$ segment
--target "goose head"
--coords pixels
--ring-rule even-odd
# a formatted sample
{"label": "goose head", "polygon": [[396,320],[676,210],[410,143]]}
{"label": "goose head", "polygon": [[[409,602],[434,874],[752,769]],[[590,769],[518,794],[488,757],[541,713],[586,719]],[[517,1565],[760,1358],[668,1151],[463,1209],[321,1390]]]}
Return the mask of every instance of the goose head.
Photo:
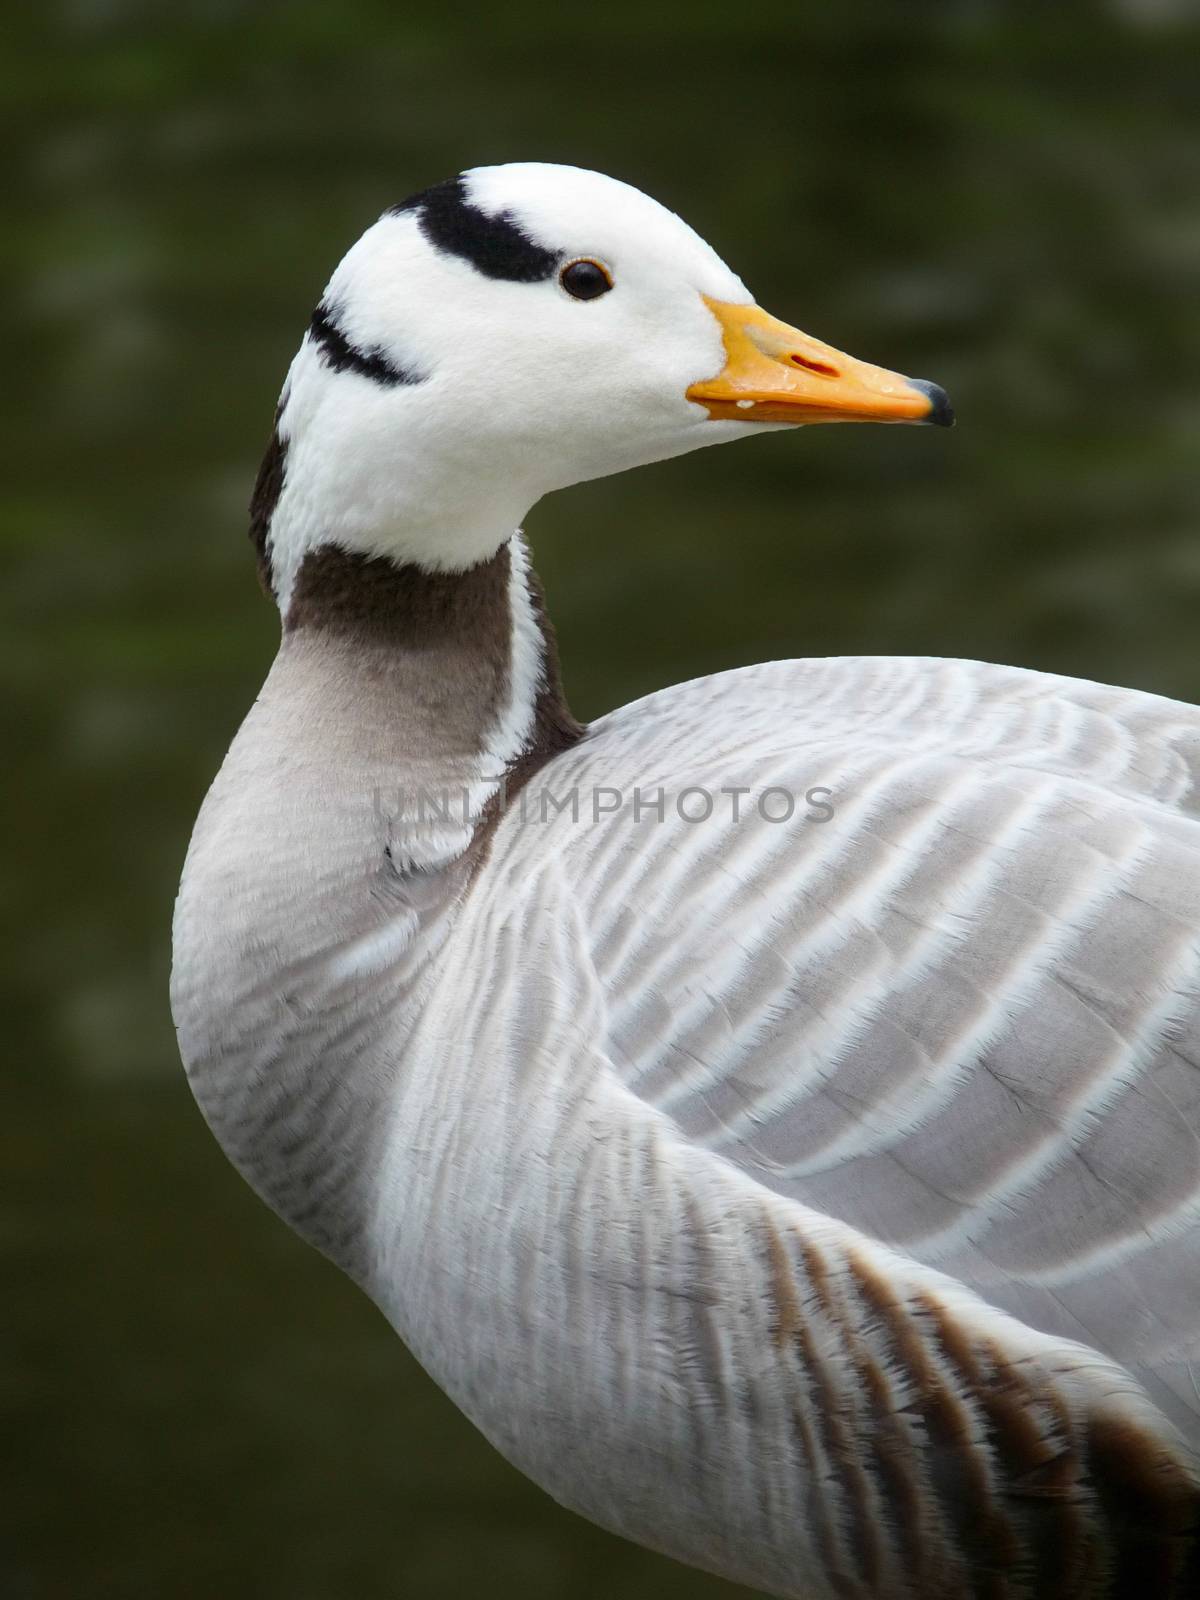
{"label": "goose head", "polygon": [[265,571],[283,611],[304,555],[323,544],[442,572],[465,569],[493,555],[541,497],[552,490],[763,430],[826,421],[951,422],[943,391],[856,360],[769,316],[712,248],[675,214],[629,185],[594,172],[559,165],[523,163],[476,168],[387,210],[351,248],[331,277],[287,377],[253,510]]}

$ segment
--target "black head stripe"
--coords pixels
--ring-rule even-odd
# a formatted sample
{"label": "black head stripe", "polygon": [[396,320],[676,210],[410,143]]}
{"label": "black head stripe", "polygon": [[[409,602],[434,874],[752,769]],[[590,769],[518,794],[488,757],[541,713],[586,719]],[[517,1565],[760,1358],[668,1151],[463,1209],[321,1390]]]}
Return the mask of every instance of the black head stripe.
{"label": "black head stripe", "polygon": [[458,256],[488,278],[520,282],[537,282],[551,278],[561,261],[561,253],[544,248],[530,239],[507,210],[492,216],[467,200],[464,176],[460,175],[415,195],[391,208],[392,215],[416,211],[422,232],[434,249]]}
{"label": "black head stripe", "polygon": [[270,530],[275,508],[283,488],[286,469],[287,443],[281,438],[279,424],[288,396],[285,390],[276,408],[272,434],[257,477],[250,503],[250,536],[255,548],[260,582],[267,593],[273,594],[271,562]]}
{"label": "black head stripe", "polygon": [[425,375],[397,366],[380,347],[362,349],[352,344],[341,329],[335,308],[322,301],[313,314],[310,326],[310,335],[321,351],[326,364],[336,371],[351,371],[386,386],[411,385],[423,382]]}

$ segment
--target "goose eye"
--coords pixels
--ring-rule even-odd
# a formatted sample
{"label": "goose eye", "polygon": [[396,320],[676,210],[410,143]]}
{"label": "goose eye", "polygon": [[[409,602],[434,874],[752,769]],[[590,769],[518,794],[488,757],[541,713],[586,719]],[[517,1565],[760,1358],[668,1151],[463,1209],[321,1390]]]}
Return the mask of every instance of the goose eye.
{"label": "goose eye", "polygon": [[560,281],[565,290],[575,298],[582,300],[590,300],[606,293],[614,286],[608,270],[600,263],[590,258],[581,258],[568,263],[560,271]]}

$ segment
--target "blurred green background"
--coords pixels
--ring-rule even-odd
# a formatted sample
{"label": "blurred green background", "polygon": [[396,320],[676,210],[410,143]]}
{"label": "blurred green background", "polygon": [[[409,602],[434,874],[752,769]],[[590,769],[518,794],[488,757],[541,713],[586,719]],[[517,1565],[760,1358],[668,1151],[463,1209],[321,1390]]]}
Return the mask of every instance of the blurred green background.
{"label": "blurred green background", "polygon": [[1200,22],[1188,0],[1095,4],[903,3],[509,6],[497,16],[346,0],[175,0],[155,6],[74,0],[6,13],[3,112],[9,184],[0,234],[5,324],[2,652],[8,749],[3,987],[10,1060],[0,1132],[4,1493],[0,1497],[1,1600],[358,1599],[409,1596],[734,1596],[735,1590],[618,1543],[558,1509],[503,1464],[427,1382],[364,1299],[264,1211],[226,1165],[192,1107],[177,1060],[166,998],[171,899],[195,809],[273,653],[277,619],[257,590],[243,512],[285,367],[336,257],[385,205],[466,165],[532,156],[603,168],[681,210],[778,314],[865,358],[943,381],[960,411],[957,432],[840,428],[768,437],[576,490],[536,510],[529,529],[549,591],[575,708],[586,715],[677,678],[771,656],[852,652],[962,653],[1200,697],[1200,294]]}

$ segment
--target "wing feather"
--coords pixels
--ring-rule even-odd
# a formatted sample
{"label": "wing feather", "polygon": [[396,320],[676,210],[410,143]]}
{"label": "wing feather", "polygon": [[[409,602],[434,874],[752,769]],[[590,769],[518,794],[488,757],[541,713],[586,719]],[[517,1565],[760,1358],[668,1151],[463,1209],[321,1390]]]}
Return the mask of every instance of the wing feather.
{"label": "wing feather", "polygon": [[[764,1185],[957,1279],[1042,1332],[1081,1339],[1140,1375],[1200,1439],[1200,1402],[1191,1364],[1200,1358],[1200,710],[1146,694],[976,663],[852,658],[767,665],[666,690],[607,718],[543,775],[554,792],[579,795],[578,818],[561,812],[524,831],[506,817],[497,848],[553,857],[570,893],[601,994],[602,1049],[625,1084],[696,1146],[732,1162]],[[756,799],[772,788],[796,797],[789,822],[766,821]],[[675,799],[692,786],[714,797],[710,816],[688,821]],[[817,821],[803,799],[815,789],[831,790],[832,820]],[[621,806],[594,816],[590,797],[605,787]]]}

